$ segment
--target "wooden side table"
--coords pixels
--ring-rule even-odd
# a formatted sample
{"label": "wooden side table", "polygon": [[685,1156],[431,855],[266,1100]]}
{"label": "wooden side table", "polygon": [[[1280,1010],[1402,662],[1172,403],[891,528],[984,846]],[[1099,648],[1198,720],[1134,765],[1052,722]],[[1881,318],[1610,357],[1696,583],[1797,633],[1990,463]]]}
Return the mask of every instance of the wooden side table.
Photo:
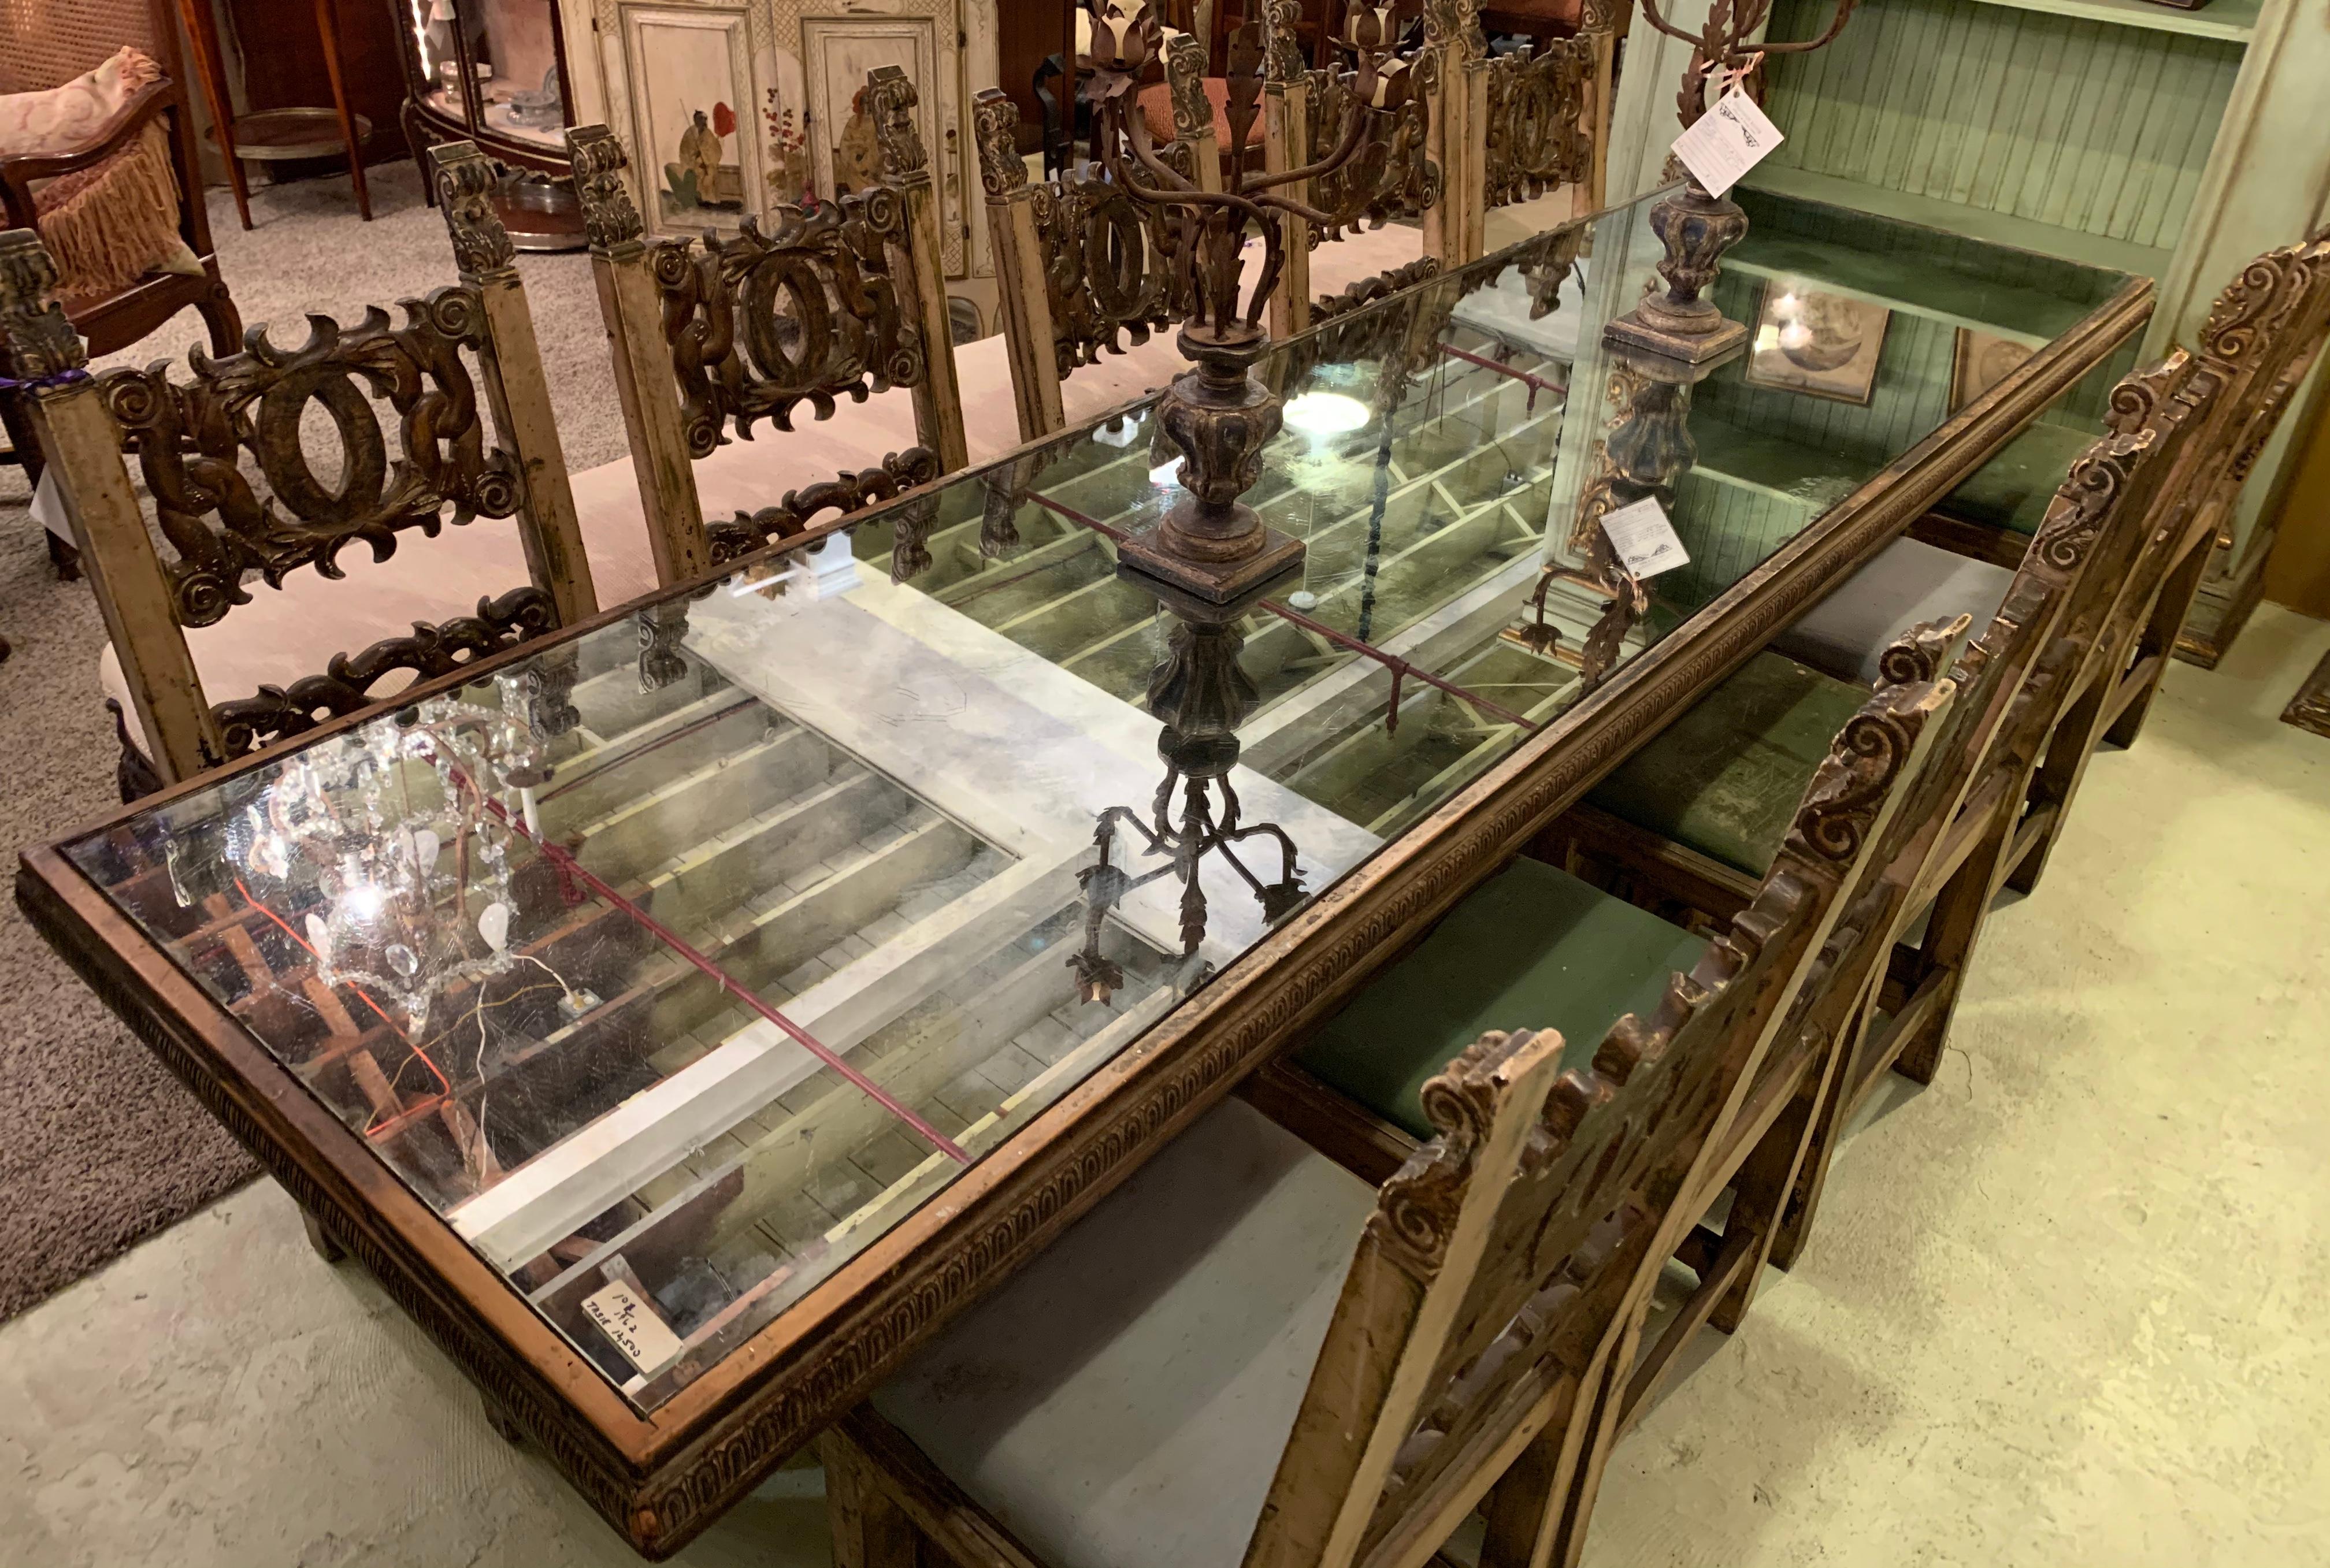
{"label": "wooden side table", "polygon": [[287,107],[235,117],[229,103],[213,15],[207,0],[178,0],[179,11],[194,53],[205,99],[225,161],[242,227],[252,229],[243,160],[291,161],[327,156],[336,148],[345,150],[359,215],[369,222],[373,214],[359,149],[372,133],[371,121],[350,109],[339,57],[336,11],[332,0],[314,0],[314,14],[333,99],[333,108]]}

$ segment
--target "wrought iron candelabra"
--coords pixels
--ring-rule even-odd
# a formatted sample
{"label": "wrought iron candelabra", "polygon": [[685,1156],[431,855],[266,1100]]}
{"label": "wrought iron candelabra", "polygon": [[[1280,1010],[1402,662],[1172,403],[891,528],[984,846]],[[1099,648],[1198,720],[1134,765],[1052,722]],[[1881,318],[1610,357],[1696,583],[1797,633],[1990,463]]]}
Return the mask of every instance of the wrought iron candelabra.
{"label": "wrought iron candelabra", "polygon": [[[1735,201],[1711,194],[1696,175],[1685,171],[1684,190],[1654,204],[1650,221],[1667,254],[1657,269],[1668,285],[1663,294],[1648,295],[1635,309],[1605,327],[1605,339],[1697,364],[1729,354],[1746,339],[1747,327],[1724,318],[1707,294],[1718,274],[1722,255],[1747,235],[1749,220]],[[1678,96],[1680,126],[1687,131],[1709,113],[1711,84],[1719,97],[1733,84],[1747,85],[1765,56],[1814,52],[1834,40],[1850,17],[1858,0],[1840,0],[1827,30],[1810,41],[1752,43],[1748,42],[1767,21],[1772,0],[1714,0],[1703,30],[1692,35],[1662,17],[1657,0],[1643,0],[1644,17],[1660,32],[1694,46]]]}
{"label": "wrought iron candelabra", "polygon": [[[1243,156],[1261,91],[1263,51],[1259,28],[1248,24],[1233,43],[1226,116],[1231,156],[1222,191],[1207,191],[1161,161],[1134,99],[1143,68],[1161,57],[1161,28],[1153,7],[1141,0],[1093,0],[1088,90],[1099,105],[1099,156],[1109,175],[1132,199],[1178,213],[1174,286],[1187,313],[1177,343],[1195,368],[1176,378],[1160,402],[1160,426],[1185,457],[1179,476],[1185,493],[1154,528],[1128,539],[1120,549],[1120,565],[1212,604],[1227,604],[1258,593],[1300,566],[1304,542],[1267,527],[1239,498],[1258,477],[1265,447],[1282,427],[1282,398],[1251,373],[1271,345],[1262,316],[1284,264],[1288,218],[1329,229],[1337,219],[1286,192],[1332,176],[1358,157],[1372,130],[1373,115],[1352,114],[1336,147],[1303,168],[1259,175],[1248,170]],[[1340,40],[1355,59],[1357,102],[1401,92],[1405,73],[1380,71],[1397,33],[1389,8],[1351,7]],[[1242,306],[1243,251],[1249,231],[1260,236],[1263,263]]]}

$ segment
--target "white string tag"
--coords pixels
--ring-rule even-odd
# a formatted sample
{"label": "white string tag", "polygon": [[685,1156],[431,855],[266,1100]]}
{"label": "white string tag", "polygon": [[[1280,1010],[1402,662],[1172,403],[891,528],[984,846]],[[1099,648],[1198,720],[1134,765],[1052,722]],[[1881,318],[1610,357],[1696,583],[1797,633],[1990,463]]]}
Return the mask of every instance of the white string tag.
{"label": "white string tag", "polygon": [[1658,500],[1653,496],[1605,515],[1601,526],[1628,572],[1638,581],[1688,563],[1691,558]]}
{"label": "white string tag", "polygon": [[1672,150],[1691,173],[1711,195],[1722,195],[1785,139],[1775,125],[1743,90],[1736,86],[1672,143]]}

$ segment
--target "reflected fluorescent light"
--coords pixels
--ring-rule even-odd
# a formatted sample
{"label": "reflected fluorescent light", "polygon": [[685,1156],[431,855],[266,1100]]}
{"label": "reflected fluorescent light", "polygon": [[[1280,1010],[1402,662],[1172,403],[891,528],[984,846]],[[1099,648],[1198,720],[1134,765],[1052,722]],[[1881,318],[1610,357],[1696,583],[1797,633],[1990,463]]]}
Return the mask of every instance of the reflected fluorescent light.
{"label": "reflected fluorescent light", "polygon": [[1363,428],[1372,418],[1368,407],[1357,400],[1337,392],[1309,392],[1290,401],[1283,406],[1283,421],[1289,427],[1311,435],[1321,436],[1344,433]]}
{"label": "reflected fluorescent light", "polygon": [[1178,472],[1182,459],[1176,458],[1151,468],[1149,477],[1153,486],[1169,486],[1178,484]]}

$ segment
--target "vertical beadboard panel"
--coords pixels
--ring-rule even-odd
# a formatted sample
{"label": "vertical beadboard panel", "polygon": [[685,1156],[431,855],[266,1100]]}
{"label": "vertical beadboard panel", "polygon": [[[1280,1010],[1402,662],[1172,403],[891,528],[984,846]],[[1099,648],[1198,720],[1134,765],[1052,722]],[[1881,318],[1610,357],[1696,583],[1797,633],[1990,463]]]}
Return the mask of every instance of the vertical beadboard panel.
{"label": "vertical beadboard panel", "polygon": [[[1859,10],[1835,45],[1812,55],[1776,57],[1769,66],[1768,107],[1788,137],[1772,156],[1774,164],[1938,198],[2145,246],[2173,248],[2178,241],[2242,58],[2240,45],[1963,0],[1880,0]],[[1826,20],[1833,0],[1778,0],[1770,35],[1802,38]]]}

